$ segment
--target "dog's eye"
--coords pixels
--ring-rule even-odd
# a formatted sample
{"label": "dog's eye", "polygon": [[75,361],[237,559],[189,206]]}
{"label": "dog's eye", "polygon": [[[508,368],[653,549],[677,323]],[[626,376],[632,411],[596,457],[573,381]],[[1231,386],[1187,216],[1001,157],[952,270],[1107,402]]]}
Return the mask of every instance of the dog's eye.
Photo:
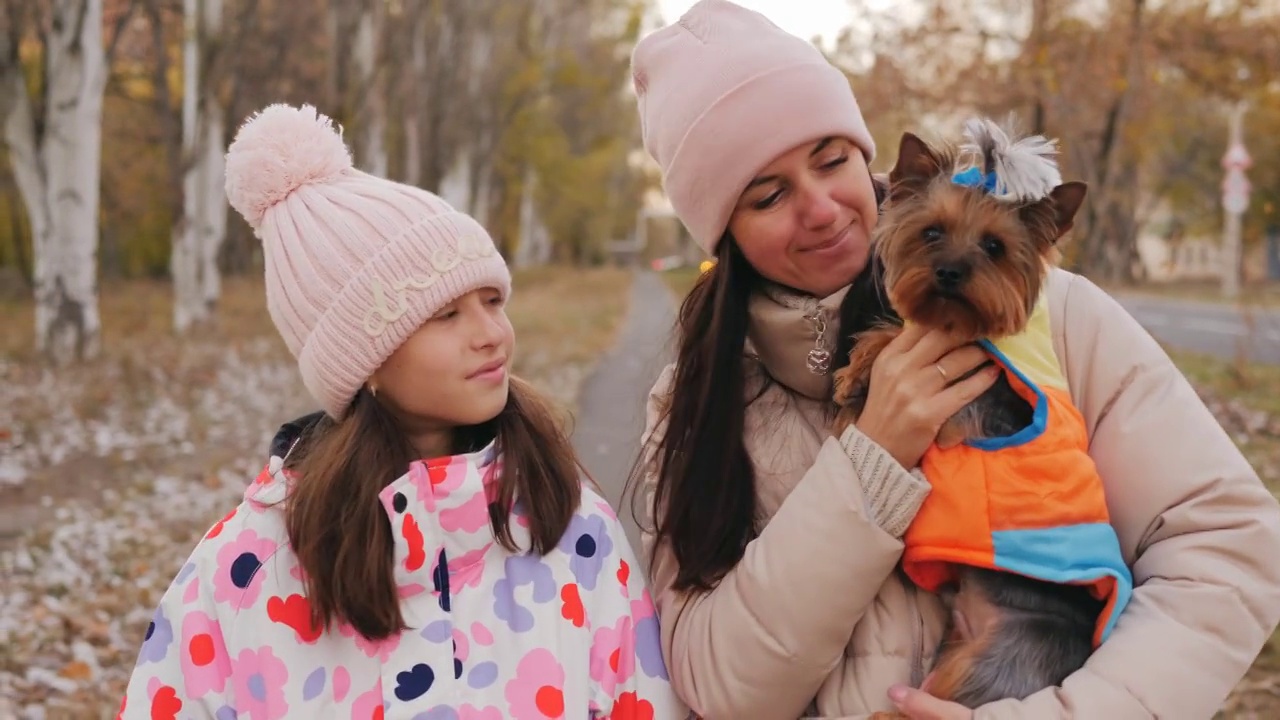
{"label": "dog's eye", "polygon": [[999,239],[992,235],[984,235],[980,242],[980,247],[990,258],[995,259],[1001,257],[1004,251],[1004,245]]}
{"label": "dog's eye", "polygon": [[923,240],[928,243],[933,243],[943,239],[943,231],[941,227],[934,225],[931,226],[926,227],[922,233]]}

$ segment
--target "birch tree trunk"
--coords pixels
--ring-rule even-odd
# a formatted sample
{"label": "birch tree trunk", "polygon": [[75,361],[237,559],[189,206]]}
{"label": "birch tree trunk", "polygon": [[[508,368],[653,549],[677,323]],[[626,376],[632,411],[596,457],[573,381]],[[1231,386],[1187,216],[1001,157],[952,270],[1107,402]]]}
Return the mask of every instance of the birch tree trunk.
{"label": "birch tree trunk", "polygon": [[52,0],[50,31],[46,36],[44,88],[46,112],[42,129],[38,129],[33,104],[14,51],[3,63],[3,90],[8,110],[4,130],[17,182],[32,224],[33,238],[36,348],[56,365],[94,357],[100,351],[100,320],[97,299],[97,265],[102,109],[107,73],[103,36],[103,0]]}
{"label": "birch tree trunk", "polygon": [[427,95],[429,88],[428,69],[426,8],[420,2],[413,17],[410,59],[410,77],[412,81],[411,97],[404,120],[406,162],[404,175],[406,184],[418,186],[422,183],[423,152],[422,148],[423,124],[428,99]]}
{"label": "birch tree trunk", "polygon": [[180,333],[209,320],[221,292],[217,257],[226,233],[226,211],[223,196],[223,168],[224,111],[217,93],[212,68],[222,26],[223,0],[184,0],[184,47],[182,141],[182,213],[174,226],[171,269],[174,286],[174,328]]}
{"label": "birch tree trunk", "polygon": [[386,177],[388,170],[388,161],[385,144],[386,124],[386,99],[383,84],[380,80],[384,74],[380,65],[381,45],[384,13],[382,3],[375,0],[366,4],[360,15],[353,51],[353,58],[359,80],[358,96],[361,100],[356,110],[358,140],[356,156],[363,170],[379,177]]}

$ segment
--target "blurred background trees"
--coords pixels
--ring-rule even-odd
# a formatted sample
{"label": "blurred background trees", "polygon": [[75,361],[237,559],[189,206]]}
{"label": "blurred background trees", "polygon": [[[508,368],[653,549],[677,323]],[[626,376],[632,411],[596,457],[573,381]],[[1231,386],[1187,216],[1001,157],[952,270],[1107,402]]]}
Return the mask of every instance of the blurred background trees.
{"label": "blurred background trees", "polygon": [[[245,116],[271,102],[312,103],[341,123],[359,167],[433,190],[486,224],[513,265],[604,262],[611,243],[630,238],[657,175],[642,153],[628,69],[636,38],[664,21],[649,0],[0,0],[0,285],[6,295],[35,298],[36,344],[56,360],[92,356],[97,349],[99,284],[140,277],[173,280],[173,325],[180,333],[203,325],[216,311],[223,276],[257,269],[261,252],[247,227],[229,211],[222,194],[222,154]],[[965,115],[1016,112],[1026,127],[1061,138],[1065,174],[1089,182],[1090,196],[1067,251],[1070,266],[1108,283],[1145,279],[1138,243],[1144,232],[1176,245],[1181,237],[1222,235],[1221,182],[1231,108],[1242,107],[1254,197],[1244,217],[1244,243],[1256,246],[1280,221],[1280,80],[1280,2],[1253,0],[925,0],[886,5],[878,0],[851,0],[857,21],[826,49],[847,70],[882,151],[877,170],[889,168],[902,130],[953,134]]]}

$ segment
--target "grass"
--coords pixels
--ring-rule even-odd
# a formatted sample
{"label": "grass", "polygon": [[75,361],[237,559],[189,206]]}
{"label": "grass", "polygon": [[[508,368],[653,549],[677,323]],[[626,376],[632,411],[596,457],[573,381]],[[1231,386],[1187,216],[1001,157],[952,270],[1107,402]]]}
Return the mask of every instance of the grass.
{"label": "grass", "polygon": [[678,300],[684,298],[692,288],[700,274],[699,269],[695,266],[687,266],[665,271],[661,274],[664,281],[675,295]]}
{"label": "grass", "polygon": [[517,336],[517,372],[536,375],[536,369],[566,363],[590,363],[613,344],[626,308],[630,281],[629,271],[618,268],[598,268],[582,270],[548,266],[516,272],[513,282],[513,295],[509,313]]}

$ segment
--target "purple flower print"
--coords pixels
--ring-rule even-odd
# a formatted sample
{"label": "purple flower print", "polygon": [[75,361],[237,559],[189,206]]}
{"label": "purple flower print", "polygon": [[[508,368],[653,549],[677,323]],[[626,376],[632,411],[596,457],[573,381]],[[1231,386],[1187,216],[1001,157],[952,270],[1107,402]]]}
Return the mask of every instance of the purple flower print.
{"label": "purple flower print", "polygon": [[164,615],[162,609],[158,608],[152,621],[148,627],[140,655],[140,662],[161,662],[167,656],[168,650],[174,639],[172,625]]}
{"label": "purple flower print", "polygon": [[494,611],[498,618],[506,622],[513,632],[526,632],[532,629],[534,622],[533,614],[516,600],[515,589],[525,585],[532,585],[532,599],[535,603],[542,604],[550,601],[557,596],[557,588],[552,571],[535,555],[528,554],[508,557],[504,565],[504,576],[494,584]]}
{"label": "purple flower print", "polygon": [[635,627],[635,650],[640,667],[647,677],[664,680],[669,680],[662,653],[660,629],[657,617],[652,615],[643,619],[638,620]]}
{"label": "purple flower print", "polygon": [[611,553],[613,549],[612,541],[608,534],[606,523],[604,519],[596,515],[585,517],[574,515],[559,544],[559,549],[570,556],[570,567],[579,585],[588,590],[594,590],[605,560]]}
{"label": "purple flower print", "polygon": [[304,682],[303,691],[303,701],[311,701],[323,692],[326,682],[326,671],[324,667],[320,667],[311,673]]}

